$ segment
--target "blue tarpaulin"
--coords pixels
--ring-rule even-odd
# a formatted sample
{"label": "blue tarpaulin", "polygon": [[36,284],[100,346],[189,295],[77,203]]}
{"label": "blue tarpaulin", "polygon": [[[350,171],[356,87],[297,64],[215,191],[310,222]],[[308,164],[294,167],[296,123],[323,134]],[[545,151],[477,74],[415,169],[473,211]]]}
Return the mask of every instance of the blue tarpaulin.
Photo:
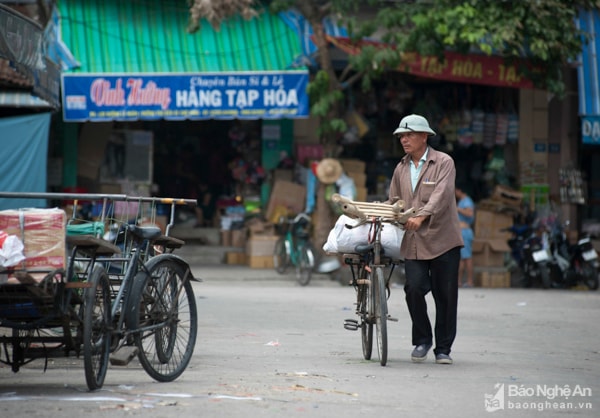
{"label": "blue tarpaulin", "polygon": [[[32,115],[4,118],[0,118],[0,146],[2,150],[3,157],[0,161],[0,190],[7,192],[46,192],[47,182],[47,158],[49,130],[51,117],[49,112]],[[0,210],[37,207],[46,207],[46,200],[40,199],[0,198]]]}

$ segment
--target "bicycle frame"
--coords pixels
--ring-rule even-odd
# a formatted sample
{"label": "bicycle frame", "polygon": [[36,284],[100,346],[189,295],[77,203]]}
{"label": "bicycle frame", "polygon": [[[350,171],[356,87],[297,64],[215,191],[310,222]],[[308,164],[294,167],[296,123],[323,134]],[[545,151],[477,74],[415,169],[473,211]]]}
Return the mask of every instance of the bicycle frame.
{"label": "bicycle frame", "polygon": [[[387,302],[390,293],[389,282],[395,266],[399,261],[382,254],[381,233],[385,224],[401,227],[406,220],[416,212],[412,208],[404,211],[404,202],[399,201],[391,205],[378,203],[356,202],[336,194],[332,196],[332,201],[339,204],[345,214],[358,220],[357,225],[345,225],[349,229],[369,223],[371,227],[368,242],[357,244],[353,253],[343,255],[345,263],[350,266],[353,278],[351,283],[356,291],[356,314],[360,320],[350,319],[345,320],[344,327],[349,330],[361,330],[363,354],[366,360],[371,360],[373,337],[373,326],[376,326],[378,355],[381,366],[387,365],[387,320],[398,321],[388,315]],[[388,277],[384,278],[383,268],[391,266]]]}

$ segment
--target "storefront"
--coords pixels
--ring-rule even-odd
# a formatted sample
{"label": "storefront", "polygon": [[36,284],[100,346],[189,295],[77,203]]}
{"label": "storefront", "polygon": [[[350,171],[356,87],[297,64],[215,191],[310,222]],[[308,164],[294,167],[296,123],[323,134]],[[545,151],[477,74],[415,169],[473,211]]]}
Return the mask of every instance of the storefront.
{"label": "storefront", "polygon": [[[196,177],[210,183],[220,182],[219,191],[228,194],[261,195],[262,172],[277,165],[281,151],[291,155],[293,120],[308,117],[308,70],[292,67],[293,60],[301,55],[298,35],[277,16],[265,13],[249,21],[238,18],[228,19],[217,32],[206,21],[196,34],[185,33],[188,9],[179,7],[179,2],[150,1],[142,7],[136,3],[124,3],[112,0],[97,4],[66,2],[60,4],[62,37],[80,63],[62,75],[63,109],[63,150],[72,158],[65,158],[65,186],[81,186],[90,191],[112,191],[135,186],[138,192],[157,193],[183,193],[191,197],[175,167],[182,154],[192,157]],[[212,159],[220,174],[209,168]]]}

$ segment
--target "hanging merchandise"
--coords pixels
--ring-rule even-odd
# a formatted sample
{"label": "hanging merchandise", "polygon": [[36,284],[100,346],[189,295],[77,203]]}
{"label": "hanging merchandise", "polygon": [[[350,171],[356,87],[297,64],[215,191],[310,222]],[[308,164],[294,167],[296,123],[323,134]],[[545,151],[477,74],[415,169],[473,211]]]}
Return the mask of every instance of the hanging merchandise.
{"label": "hanging merchandise", "polygon": [[472,110],[472,118],[471,127],[473,139],[473,144],[481,144],[483,141],[484,125],[484,121],[485,113],[480,109],[476,108]]}
{"label": "hanging merchandise", "polygon": [[473,136],[471,126],[472,120],[472,116],[470,110],[464,109],[460,114],[460,124],[457,131],[457,137],[458,143],[464,146],[470,146],[473,142]]}
{"label": "hanging merchandise", "polygon": [[581,171],[574,169],[561,169],[559,171],[560,193],[561,203],[586,204],[585,183],[583,180]]}
{"label": "hanging merchandise", "polygon": [[507,142],[514,143],[518,142],[519,134],[519,119],[517,114],[513,112],[508,114]]}
{"label": "hanging merchandise", "polygon": [[502,113],[497,115],[496,126],[496,132],[495,145],[502,145],[506,144],[507,140],[508,124],[508,114]]}
{"label": "hanging merchandise", "polygon": [[491,148],[495,145],[496,133],[496,113],[488,112],[490,113],[485,113],[484,120],[483,145],[487,148]]}
{"label": "hanging merchandise", "polygon": [[241,158],[237,158],[230,163],[231,172],[233,179],[241,184],[256,185],[261,185],[266,176],[266,173],[263,167],[256,161],[248,162]]}
{"label": "hanging merchandise", "polygon": [[452,143],[456,142],[458,139],[457,132],[459,128],[460,122],[460,116],[458,112],[452,112],[445,119],[443,127],[443,131],[447,142]]}

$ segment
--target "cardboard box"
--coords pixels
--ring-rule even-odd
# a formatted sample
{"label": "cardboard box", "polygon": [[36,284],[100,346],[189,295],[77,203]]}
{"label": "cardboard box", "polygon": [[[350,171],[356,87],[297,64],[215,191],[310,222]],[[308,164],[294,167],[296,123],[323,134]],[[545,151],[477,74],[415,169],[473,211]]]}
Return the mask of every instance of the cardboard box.
{"label": "cardboard box", "polygon": [[275,235],[258,235],[252,236],[247,240],[246,251],[247,256],[268,256],[272,258],[275,248],[275,244],[279,237]]}
{"label": "cardboard box", "polygon": [[227,252],[226,255],[226,263],[230,265],[243,265],[247,263],[247,257],[245,253],[241,252]]}
{"label": "cardboard box", "polygon": [[232,237],[231,230],[220,230],[220,240],[221,246],[228,247],[232,246]]}
{"label": "cardboard box", "polygon": [[273,182],[281,181],[285,181],[292,182],[294,179],[294,170],[290,169],[274,169],[272,173]]}
{"label": "cardboard box", "polygon": [[24,245],[23,253],[25,259],[14,268],[25,268],[29,273],[46,272],[66,266],[66,211],[57,208],[47,209],[33,209],[6,210],[0,211],[0,229],[9,235],[16,235]]}
{"label": "cardboard box", "polygon": [[512,216],[502,213],[479,209],[476,209],[475,216],[474,233],[476,238],[484,238],[488,239],[495,238],[507,240],[513,235],[509,232],[504,232],[503,229],[510,228],[513,224],[513,220]]}
{"label": "cardboard box", "polygon": [[366,164],[364,161],[356,159],[339,159],[340,162],[343,168],[345,173],[364,173],[366,169]]}
{"label": "cardboard box", "polygon": [[351,178],[352,178],[354,182],[356,187],[362,187],[366,186],[366,180],[367,178],[365,173],[363,172],[347,172],[346,175]]}
{"label": "cardboard box", "polygon": [[510,280],[511,278],[510,273],[507,269],[503,268],[487,268],[487,269],[475,271],[474,285],[477,287],[494,288],[506,288],[510,287]]}
{"label": "cardboard box", "polygon": [[296,183],[285,181],[277,181],[274,184],[266,211],[265,218],[272,223],[276,223],[281,213],[293,215],[300,213],[305,210],[306,191],[306,187]]}
{"label": "cardboard box", "polygon": [[360,201],[363,202],[367,201],[367,188],[365,187],[356,187],[356,191],[357,193],[356,197],[356,201]]}
{"label": "cardboard box", "polygon": [[275,235],[275,227],[272,223],[264,221],[256,217],[249,220],[244,224],[247,226],[250,235]]}
{"label": "cardboard box", "polygon": [[474,238],[472,246],[472,255],[474,267],[500,267],[504,266],[505,254],[509,252],[510,248],[505,240],[496,238],[488,239]]}
{"label": "cardboard box", "polygon": [[520,207],[522,203],[523,199],[523,193],[505,186],[501,185],[495,185],[494,191],[492,195],[492,199],[499,201],[507,205],[512,206]]}
{"label": "cardboard box", "polygon": [[229,244],[233,247],[240,248],[245,248],[246,246],[248,232],[247,228],[243,228],[239,229],[234,229],[230,231],[231,233],[231,244]]}
{"label": "cardboard box", "polygon": [[273,255],[269,255],[271,256],[249,256],[248,259],[248,266],[251,268],[274,268],[274,264]]}

